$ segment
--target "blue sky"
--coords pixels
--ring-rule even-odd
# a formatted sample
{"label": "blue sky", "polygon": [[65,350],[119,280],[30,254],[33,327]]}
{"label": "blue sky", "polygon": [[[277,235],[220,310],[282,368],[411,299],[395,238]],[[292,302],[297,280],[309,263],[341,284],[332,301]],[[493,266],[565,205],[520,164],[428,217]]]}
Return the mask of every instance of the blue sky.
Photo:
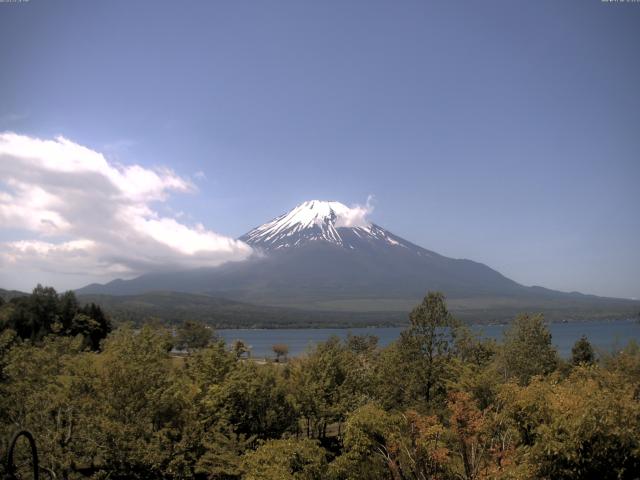
{"label": "blue sky", "polygon": [[[0,132],[9,131],[31,138],[52,139],[59,135],[102,154],[114,165],[137,165],[149,169],[167,168],[193,184],[147,200],[156,215],[233,238],[308,199],[317,198],[356,204],[374,195],[373,221],[406,238],[445,255],[480,260],[523,284],[640,299],[640,4],[598,1],[360,2],[247,2],[55,1],[31,0],[26,3],[0,4]],[[78,287],[89,277],[58,273],[53,262],[29,266],[30,275],[17,275],[28,260],[13,258],[13,263],[4,263],[0,287],[22,287],[40,277],[63,288]],[[53,244],[73,239],[49,234],[6,221],[0,228],[0,243],[39,238]]]}

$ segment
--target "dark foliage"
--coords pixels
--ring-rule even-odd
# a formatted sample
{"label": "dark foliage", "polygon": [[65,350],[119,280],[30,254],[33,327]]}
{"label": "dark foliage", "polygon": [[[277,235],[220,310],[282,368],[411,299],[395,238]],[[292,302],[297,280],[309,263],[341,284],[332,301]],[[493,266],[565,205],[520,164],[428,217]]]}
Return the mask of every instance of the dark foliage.
{"label": "dark foliage", "polygon": [[33,291],[31,295],[15,297],[0,306],[0,329],[10,329],[16,332],[17,336],[22,339],[39,342],[46,336],[51,334],[65,336],[73,336],[82,335],[85,340],[86,346],[93,350],[98,350],[101,342],[111,330],[111,322],[100,306],[92,302],[81,307],[75,295],[71,290],[60,295],[51,287],[45,287],[38,285]]}
{"label": "dark foliage", "polygon": [[591,344],[585,336],[582,336],[579,340],[578,339],[572,348],[572,363],[575,365],[585,364],[589,365],[595,363],[595,354],[593,348]]}

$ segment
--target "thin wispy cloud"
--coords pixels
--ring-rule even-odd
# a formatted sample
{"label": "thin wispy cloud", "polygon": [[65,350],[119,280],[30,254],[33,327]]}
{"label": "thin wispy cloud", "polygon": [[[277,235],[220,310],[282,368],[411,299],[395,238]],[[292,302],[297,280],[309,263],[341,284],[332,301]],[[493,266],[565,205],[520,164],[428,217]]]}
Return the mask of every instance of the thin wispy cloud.
{"label": "thin wispy cloud", "polygon": [[244,243],[212,231],[200,224],[190,225],[180,222],[180,215],[161,213],[159,207],[166,204],[171,194],[192,194],[198,192],[194,184],[169,169],[151,169],[136,165],[114,165],[100,153],[62,137],[45,140],[12,133],[1,133],[0,138],[0,223],[2,227],[25,232],[23,240],[0,243],[0,268],[38,270],[74,274],[89,274],[98,277],[120,276],[129,277],[142,273],[168,269],[216,266],[226,261],[243,259],[251,254],[251,248]]}
{"label": "thin wispy cloud", "polygon": [[133,140],[129,139],[123,138],[104,144],[102,148],[106,152],[118,152],[129,151],[135,146],[137,142]]}

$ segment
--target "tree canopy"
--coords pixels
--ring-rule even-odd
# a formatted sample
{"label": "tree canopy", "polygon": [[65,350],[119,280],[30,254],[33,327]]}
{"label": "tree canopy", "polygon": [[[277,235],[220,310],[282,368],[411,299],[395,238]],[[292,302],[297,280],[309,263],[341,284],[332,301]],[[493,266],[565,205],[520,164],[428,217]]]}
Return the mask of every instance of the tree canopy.
{"label": "tree canopy", "polygon": [[108,334],[112,328],[110,320],[98,305],[91,303],[81,306],[78,302],[74,293],[69,291],[60,295],[51,287],[45,287],[38,285],[29,296],[13,297],[11,300],[0,306],[0,329],[12,329],[20,338],[36,342],[40,341],[46,336],[52,334],[67,336],[75,336],[79,335],[83,337],[85,345],[93,350],[98,350],[101,342]]}
{"label": "tree canopy", "polygon": [[184,325],[187,339],[194,339],[188,355],[175,355],[170,348],[176,340],[171,330],[155,324],[138,329],[123,326],[102,336],[108,320],[95,306],[79,305],[74,295],[38,286],[32,297],[9,301],[0,307],[0,434],[6,438],[18,428],[32,431],[37,441],[42,475],[67,480],[94,479],[228,479],[381,480],[635,479],[640,469],[640,346],[634,343],[594,361],[587,339],[578,339],[570,362],[559,358],[541,315],[520,315],[498,343],[471,334],[449,314],[443,295],[429,293],[411,315],[411,323],[398,340],[383,348],[370,335],[333,338],[312,347],[305,355],[282,362],[245,358],[246,344],[226,344],[207,329],[207,343],[201,324]]}

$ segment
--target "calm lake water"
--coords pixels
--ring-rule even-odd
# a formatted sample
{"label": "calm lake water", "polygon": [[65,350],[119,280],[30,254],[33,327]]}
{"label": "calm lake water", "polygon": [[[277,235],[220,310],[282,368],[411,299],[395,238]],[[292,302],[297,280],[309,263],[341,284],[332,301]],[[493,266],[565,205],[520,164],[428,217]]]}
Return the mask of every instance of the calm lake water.
{"label": "calm lake water", "polygon": [[[266,357],[273,357],[272,346],[279,343],[288,344],[290,356],[298,356],[303,354],[316,343],[325,341],[334,334],[343,339],[350,333],[355,335],[370,334],[379,337],[379,346],[385,346],[397,339],[404,327],[392,328],[360,328],[338,329],[235,329],[219,330],[218,334],[228,343],[240,339],[252,347],[252,356],[257,358]],[[586,335],[596,350],[611,351],[619,349],[633,339],[640,342],[640,324],[633,320],[619,320],[615,321],[557,323],[549,325],[553,341],[562,356],[569,357],[571,353],[571,347],[582,335]],[[491,325],[489,326],[473,326],[472,329],[484,336],[501,340],[506,326],[502,325]]]}

